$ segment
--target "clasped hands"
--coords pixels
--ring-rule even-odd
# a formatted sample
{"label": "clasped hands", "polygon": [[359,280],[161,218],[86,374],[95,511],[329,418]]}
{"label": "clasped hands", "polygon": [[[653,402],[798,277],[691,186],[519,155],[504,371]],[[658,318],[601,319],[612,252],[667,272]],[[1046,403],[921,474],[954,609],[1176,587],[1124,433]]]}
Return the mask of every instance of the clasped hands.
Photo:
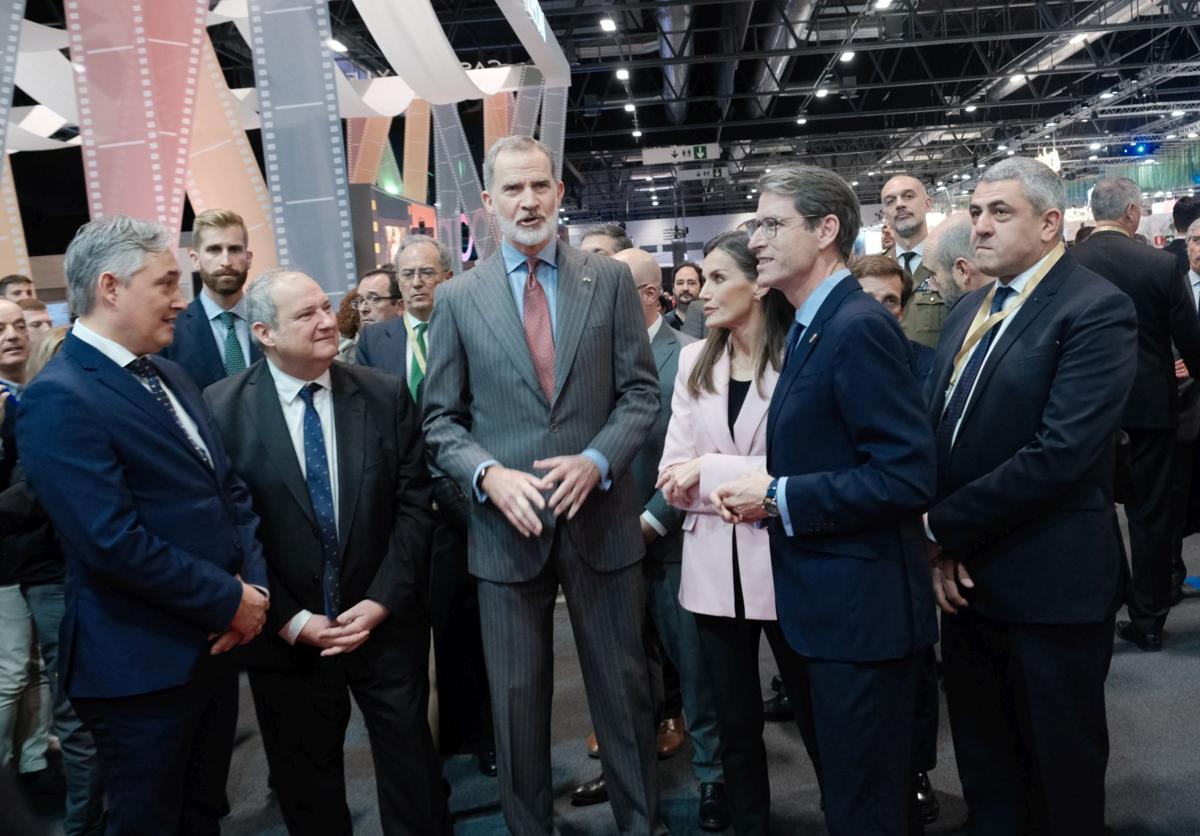
{"label": "clasped hands", "polygon": [[208,637],[215,640],[210,649],[210,654],[214,656],[226,652],[235,646],[247,644],[261,632],[266,621],[266,613],[269,606],[269,598],[255,587],[245,583],[238,574],[237,579],[241,584],[242,590],[241,601],[230,625],[225,632]]}
{"label": "clasped hands", "polygon": [[[537,513],[548,506],[556,518],[566,512],[567,520],[573,519],[590,493],[600,481],[601,474],[595,462],[583,455],[570,455],[537,460],[533,464],[534,469],[547,471],[541,477],[499,465],[492,465],[486,471],[479,487],[516,529],[525,537],[541,535],[543,526]],[[553,491],[547,500],[543,494]]]}
{"label": "clasped hands", "polygon": [[[709,494],[709,500],[724,520],[730,523],[752,523],[767,517],[762,501],[773,478],[762,470],[743,475],[719,486]],[[689,507],[694,503],[701,476],[701,457],[673,465],[660,474],[656,484],[668,502],[677,507]]]}
{"label": "clasped hands", "polygon": [[928,558],[932,574],[933,589],[938,607],[948,614],[956,614],[960,608],[969,607],[969,602],[964,598],[960,589],[972,589],[975,585],[966,568],[962,563],[943,556],[941,547],[935,542],[927,540]]}
{"label": "clasped hands", "polygon": [[298,635],[297,640],[321,649],[320,655],[324,657],[340,655],[355,651],[369,638],[371,631],[386,619],[390,612],[388,608],[373,600],[365,599],[338,615],[336,619],[331,619],[323,615],[313,614]]}

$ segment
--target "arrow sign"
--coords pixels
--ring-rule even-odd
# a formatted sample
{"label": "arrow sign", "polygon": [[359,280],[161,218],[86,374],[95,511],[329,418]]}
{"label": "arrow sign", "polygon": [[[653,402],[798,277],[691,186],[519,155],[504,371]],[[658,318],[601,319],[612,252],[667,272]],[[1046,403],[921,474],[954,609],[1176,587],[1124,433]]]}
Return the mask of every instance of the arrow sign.
{"label": "arrow sign", "polygon": [[720,157],[721,150],[719,145],[715,143],[649,148],[643,149],[643,165],[679,164],[695,161],[714,160]]}

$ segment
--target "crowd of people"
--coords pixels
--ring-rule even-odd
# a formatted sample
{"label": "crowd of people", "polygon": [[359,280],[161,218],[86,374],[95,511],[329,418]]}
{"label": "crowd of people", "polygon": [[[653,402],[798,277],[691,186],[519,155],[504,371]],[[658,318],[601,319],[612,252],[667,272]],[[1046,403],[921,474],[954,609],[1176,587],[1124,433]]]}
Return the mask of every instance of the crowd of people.
{"label": "crowd of people", "polygon": [[[463,273],[443,242],[415,234],[394,243],[388,263],[365,272],[337,311],[316,279],[291,267],[256,274],[246,224],[229,208],[197,215],[189,255],[203,289],[185,305],[170,233],[155,224],[115,215],[82,226],[64,261],[73,325],[54,329],[28,278],[0,279],[0,764],[35,777],[61,751],[68,836],[219,833],[236,725],[239,669],[245,669],[274,795],[290,834],[352,833],[342,755],[354,700],[368,732],[384,834],[452,833],[441,758],[469,752],[496,782],[506,827],[519,836],[554,832],[550,728],[555,600],[564,595],[594,725],[586,744],[601,772],[572,791],[573,804],[609,802],[618,833],[662,833],[656,763],[690,741],[698,826],[707,831],[770,832],[772,778],[762,737],[767,719],[794,719],[818,781],[824,819],[832,836],[919,833],[940,814],[933,784],[942,688],[971,834],[1102,834],[1108,743],[1104,687],[1116,636],[1146,651],[1161,649],[1168,610],[1187,592],[1181,541],[1196,523],[1188,502],[1200,416],[1200,206],[1176,202],[1178,241],[1167,254],[1135,241],[1143,196],[1130,180],[1102,178],[1090,196],[1096,224],[1085,242],[1066,247],[1064,184],[1042,163],[1014,155],[982,172],[968,211],[928,228],[932,200],[917,177],[893,176],[880,195],[891,240],[884,253],[854,256],[862,222],[855,191],[832,170],[786,161],[761,176],[755,217],[705,244],[703,261],[663,269],[615,223],[589,229],[576,249],[559,236],[560,183],[547,146],[519,135],[497,141],[483,160],[483,200],[503,235],[498,251]],[[764,634],[777,667],[776,694],[764,703],[758,664]],[[1129,519],[1128,565],[1114,503]]]}

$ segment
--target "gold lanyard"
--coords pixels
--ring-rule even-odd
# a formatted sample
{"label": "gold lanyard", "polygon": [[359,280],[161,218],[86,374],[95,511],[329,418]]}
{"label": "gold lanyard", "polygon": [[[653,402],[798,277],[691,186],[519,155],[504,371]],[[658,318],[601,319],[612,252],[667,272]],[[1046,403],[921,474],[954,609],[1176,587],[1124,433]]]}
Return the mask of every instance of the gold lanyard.
{"label": "gold lanyard", "polygon": [[[402,316],[407,335],[408,342],[422,374],[426,374],[427,362],[424,353],[418,343],[415,329],[410,323],[407,316]],[[427,327],[429,323],[424,323]]]}
{"label": "gold lanyard", "polygon": [[1112,231],[1117,232],[1128,238],[1131,237],[1130,233],[1124,228],[1116,223],[1106,222],[1099,222],[1094,226],[1092,234],[1102,231]]}
{"label": "gold lanyard", "polygon": [[1063,242],[1059,242],[1042,265],[1031,277],[1015,301],[1003,310],[989,315],[991,307],[999,282],[994,283],[979,308],[961,348],[955,358],[953,372],[948,391],[952,391],[957,383],[971,351],[989,330],[1020,308],[1021,304],[1029,297],[1048,273],[1065,253]]}

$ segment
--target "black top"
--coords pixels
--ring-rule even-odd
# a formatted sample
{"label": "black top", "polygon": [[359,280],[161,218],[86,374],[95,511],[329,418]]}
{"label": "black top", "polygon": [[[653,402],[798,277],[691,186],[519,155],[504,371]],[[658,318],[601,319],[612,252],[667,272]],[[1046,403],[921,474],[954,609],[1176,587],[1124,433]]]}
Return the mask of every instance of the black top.
{"label": "black top", "polygon": [[731,379],[729,388],[728,409],[728,423],[731,434],[747,394],[752,381],[740,381]]}

